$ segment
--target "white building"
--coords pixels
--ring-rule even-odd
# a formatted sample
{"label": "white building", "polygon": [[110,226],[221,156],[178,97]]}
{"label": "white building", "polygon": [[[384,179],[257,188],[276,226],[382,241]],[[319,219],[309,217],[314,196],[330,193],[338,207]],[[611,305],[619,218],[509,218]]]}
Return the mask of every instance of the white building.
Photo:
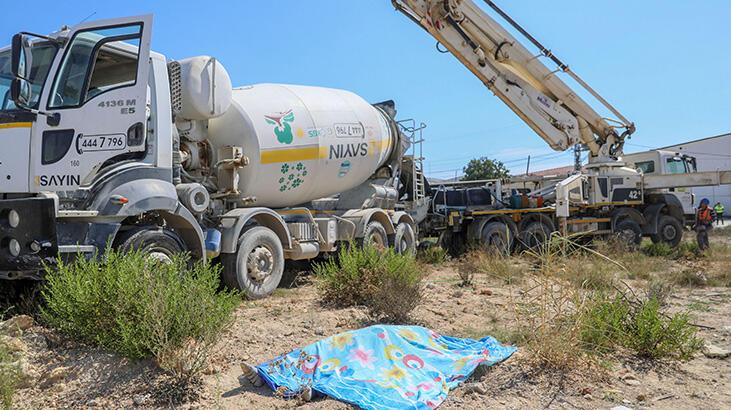
{"label": "white building", "polygon": [[[676,151],[681,154],[685,154],[696,158],[697,167],[698,171],[706,171],[727,170],[731,169],[731,133],[699,139],[683,143],[660,148],[662,150]],[[703,198],[709,198],[712,207],[719,200],[728,210],[725,215],[731,214],[731,185],[720,185],[722,186],[692,188],[691,191],[696,195],[696,204]]]}

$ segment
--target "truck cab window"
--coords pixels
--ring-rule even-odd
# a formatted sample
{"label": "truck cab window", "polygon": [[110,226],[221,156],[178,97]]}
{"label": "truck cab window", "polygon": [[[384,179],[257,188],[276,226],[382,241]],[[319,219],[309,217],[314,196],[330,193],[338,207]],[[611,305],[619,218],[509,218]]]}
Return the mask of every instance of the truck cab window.
{"label": "truck cab window", "polygon": [[654,161],[644,161],[640,162],[636,162],[635,165],[636,169],[640,171],[644,174],[650,174],[655,172],[655,165]]}
{"label": "truck cab window", "polygon": [[49,108],[70,108],[80,106],[96,96],[113,89],[134,85],[136,81],[138,65],[138,50],[142,27],[138,24],[127,26],[101,29],[90,31],[80,32],[75,35],[67,51],[52,90],[50,97]]}

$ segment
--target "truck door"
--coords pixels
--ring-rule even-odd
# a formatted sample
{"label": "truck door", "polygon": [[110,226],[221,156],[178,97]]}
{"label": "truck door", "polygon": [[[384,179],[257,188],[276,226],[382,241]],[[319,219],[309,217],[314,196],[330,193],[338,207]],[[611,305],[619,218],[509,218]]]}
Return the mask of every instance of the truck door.
{"label": "truck door", "polygon": [[31,191],[63,191],[89,184],[102,168],[120,161],[129,160],[143,156],[146,148],[148,79],[150,68],[150,43],[152,15],[84,23],[72,28],[64,47],[60,50],[44,94],[45,98],[40,108],[53,115],[45,118],[39,117],[33,128],[31,139],[31,166],[29,180]]}

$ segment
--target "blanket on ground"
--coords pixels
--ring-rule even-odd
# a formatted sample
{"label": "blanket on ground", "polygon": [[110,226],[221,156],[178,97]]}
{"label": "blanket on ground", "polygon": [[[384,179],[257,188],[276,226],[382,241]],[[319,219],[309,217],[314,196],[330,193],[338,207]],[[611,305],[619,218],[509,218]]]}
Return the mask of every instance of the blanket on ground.
{"label": "blanket on ground", "polygon": [[378,325],[335,335],[256,366],[259,374],[272,389],[281,393],[286,397],[294,397],[309,388],[315,393],[325,395],[367,409],[434,409],[446,399],[448,392],[467,378],[478,365],[492,365],[508,358],[516,351],[515,347],[503,345],[489,335],[478,340],[445,336],[422,327]]}

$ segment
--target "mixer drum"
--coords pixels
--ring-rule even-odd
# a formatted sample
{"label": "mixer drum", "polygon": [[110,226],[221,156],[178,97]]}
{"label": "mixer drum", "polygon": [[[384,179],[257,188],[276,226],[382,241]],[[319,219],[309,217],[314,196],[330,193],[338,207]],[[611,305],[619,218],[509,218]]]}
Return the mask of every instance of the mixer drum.
{"label": "mixer drum", "polygon": [[384,113],[353,93],[342,90],[314,87],[273,84],[262,84],[233,89],[233,103],[223,116],[209,120],[209,139],[214,147],[240,146],[251,162],[240,170],[239,191],[243,197],[256,196],[255,205],[277,208],[297,205],[352,189],[365,181],[387,161],[397,143],[397,132],[392,120]]}

